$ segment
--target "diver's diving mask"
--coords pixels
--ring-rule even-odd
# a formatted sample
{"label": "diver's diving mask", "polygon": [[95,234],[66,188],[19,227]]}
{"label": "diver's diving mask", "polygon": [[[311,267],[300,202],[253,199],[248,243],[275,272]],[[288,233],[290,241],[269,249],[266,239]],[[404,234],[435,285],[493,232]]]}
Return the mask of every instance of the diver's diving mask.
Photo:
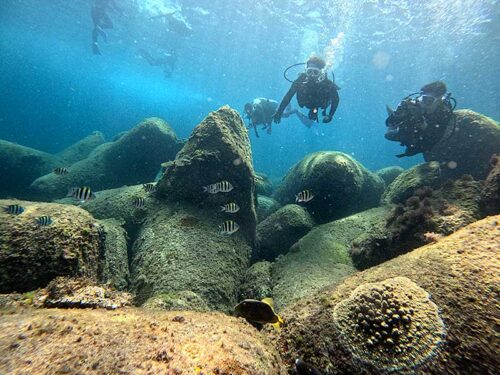
{"label": "diver's diving mask", "polygon": [[320,69],[316,67],[307,67],[306,69],[306,73],[307,77],[318,81],[322,80],[322,78],[320,77],[324,76],[322,69]]}

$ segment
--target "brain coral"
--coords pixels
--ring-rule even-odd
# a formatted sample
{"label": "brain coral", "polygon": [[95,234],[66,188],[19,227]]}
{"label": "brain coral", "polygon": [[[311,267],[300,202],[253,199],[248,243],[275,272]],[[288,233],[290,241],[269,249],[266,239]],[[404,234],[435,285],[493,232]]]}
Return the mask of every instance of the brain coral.
{"label": "brain coral", "polygon": [[351,354],[364,365],[373,366],[382,372],[394,372],[403,373],[411,370],[423,363],[435,354],[445,335],[445,326],[439,314],[438,307],[429,299],[430,295],[409,279],[404,277],[396,277],[376,283],[366,283],[356,288],[349,297],[337,304],[333,313],[335,326],[339,331],[342,343]]}

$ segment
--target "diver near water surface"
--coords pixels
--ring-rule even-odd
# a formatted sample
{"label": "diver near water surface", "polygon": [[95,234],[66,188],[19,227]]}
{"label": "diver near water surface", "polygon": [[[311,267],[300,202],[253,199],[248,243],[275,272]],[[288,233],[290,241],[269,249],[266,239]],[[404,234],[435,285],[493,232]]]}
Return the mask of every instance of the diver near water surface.
{"label": "diver near water surface", "polygon": [[104,29],[113,29],[114,26],[108,14],[108,10],[113,10],[121,13],[120,8],[116,5],[115,0],[93,0],[91,7],[91,16],[93,24],[92,37],[92,48],[93,54],[98,55],[102,54],[99,47],[98,41],[100,36],[107,43],[107,34]]}
{"label": "diver near water surface", "polygon": [[388,129],[384,137],[389,140],[400,142],[402,146],[406,146],[405,152],[396,156],[399,157],[411,156],[428,151],[441,140],[449,129],[449,124],[453,125],[450,136],[454,133],[455,118],[453,111],[456,106],[456,101],[447,90],[445,83],[437,81],[424,85],[419,92],[411,94],[403,99],[398,106],[396,111],[387,106],[388,117],[386,120],[386,125]]}
{"label": "diver near water surface", "polygon": [[157,66],[162,67],[164,74],[165,78],[170,78],[172,75],[175,68],[175,65],[177,61],[177,56],[172,49],[170,53],[164,52],[158,57],[152,56],[147,50],[143,49],[139,49],[138,54],[147,61],[150,66]]}
{"label": "diver near water surface", "polygon": [[[322,109],[323,123],[327,123],[331,122],[339,103],[338,87],[332,80],[328,79],[327,74],[324,69],[326,64],[324,60],[316,56],[312,56],[307,60],[305,72],[301,73],[295,81],[293,81],[290,88],[282,100],[276,112],[273,117],[274,123],[280,123],[283,113],[293,97],[297,94],[297,102],[301,108],[305,107],[309,109],[308,119],[318,122],[318,115],[319,109]],[[327,114],[327,108],[331,107]]]}

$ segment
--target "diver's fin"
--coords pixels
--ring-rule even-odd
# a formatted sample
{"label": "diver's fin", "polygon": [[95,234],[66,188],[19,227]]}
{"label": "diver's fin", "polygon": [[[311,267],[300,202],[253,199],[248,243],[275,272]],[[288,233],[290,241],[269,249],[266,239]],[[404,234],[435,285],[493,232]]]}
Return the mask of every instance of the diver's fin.
{"label": "diver's fin", "polygon": [[390,116],[394,111],[395,110],[391,109],[387,104],[386,106],[387,114]]}
{"label": "diver's fin", "polygon": [[274,307],[273,299],[269,297],[267,298],[265,298],[260,301],[272,307],[273,309]]}
{"label": "diver's fin", "polygon": [[94,55],[102,55],[102,54],[97,43],[95,42],[96,43],[92,43],[92,50]]}

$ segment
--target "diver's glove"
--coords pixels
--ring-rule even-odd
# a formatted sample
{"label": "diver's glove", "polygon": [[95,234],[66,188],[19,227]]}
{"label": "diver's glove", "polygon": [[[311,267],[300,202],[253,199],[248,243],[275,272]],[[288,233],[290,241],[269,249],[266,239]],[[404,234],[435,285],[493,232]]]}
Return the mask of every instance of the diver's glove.
{"label": "diver's glove", "polygon": [[325,115],[323,118],[322,122],[325,123],[330,123],[332,120],[332,116],[330,115]]}
{"label": "diver's glove", "polygon": [[281,120],[282,115],[277,112],[275,112],[273,116],[273,119],[274,123],[279,124]]}

